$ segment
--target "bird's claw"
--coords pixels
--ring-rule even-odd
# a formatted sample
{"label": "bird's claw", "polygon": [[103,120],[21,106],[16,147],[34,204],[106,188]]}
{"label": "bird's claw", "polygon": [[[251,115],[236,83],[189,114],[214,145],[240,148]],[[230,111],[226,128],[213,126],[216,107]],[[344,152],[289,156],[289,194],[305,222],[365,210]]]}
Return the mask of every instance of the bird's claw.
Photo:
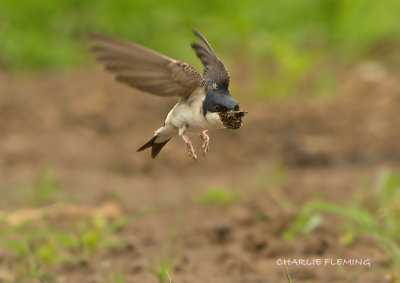
{"label": "bird's claw", "polygon": [[206,142],[205,140],[202,146],[203,151],[203,155],[204,157],[209,150],[209,141],[207,140]]}
{"label": "bird's claw", "polygon": [[196,155],[193,147],[190,141],[189,143],[188,141],[187,146],[189,156],[195,160],[196,162],[197,160],[197,155]]}
{"label": "bird's claw", "polygon": [[200,135],[203,140],[203,146],[202,144],[203,154],[203,158],[209,150],[209,137],[206,133],[206,131],[201,132],[201,135]]}
{"label": "bird's claw", "polygon": [[195,153],[195,151],[191,142],[187,135],[185,133],[185,128],[183,128],[179,130],[179,134],[185,142],[186,143],[189,156],[195,160],[196,161],[197,161],[197,157]]}

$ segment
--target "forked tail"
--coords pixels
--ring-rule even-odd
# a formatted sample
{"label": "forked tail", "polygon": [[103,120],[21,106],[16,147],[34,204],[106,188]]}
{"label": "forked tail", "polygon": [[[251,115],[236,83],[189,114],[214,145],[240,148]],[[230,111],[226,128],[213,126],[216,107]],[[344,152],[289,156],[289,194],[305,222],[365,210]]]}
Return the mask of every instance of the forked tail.
{"label": "forked tail", "polygon": [[162,149],[168,142],[170,139],[160,143],[155,143],[155,141],[158,136],[156,135],[145,144],[136,151],[139,152],[151,147],[151,157],[154,159],[159,153]]}

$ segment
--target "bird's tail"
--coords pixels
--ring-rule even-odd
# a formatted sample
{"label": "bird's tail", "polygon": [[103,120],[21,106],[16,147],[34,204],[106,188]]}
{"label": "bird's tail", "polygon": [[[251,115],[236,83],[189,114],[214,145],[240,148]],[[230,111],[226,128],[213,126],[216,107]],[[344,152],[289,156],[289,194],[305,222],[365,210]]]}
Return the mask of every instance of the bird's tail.
{"label": "bird's tail", "polygon": [[139,152],[151,147],[152,148],[151,153],[152,158],[154,159],[159,153],[162,149],[168,142],[170,139],[160,143],[155,143],[155,141],[158,136],[156,135],[145,144],[136,151]]}

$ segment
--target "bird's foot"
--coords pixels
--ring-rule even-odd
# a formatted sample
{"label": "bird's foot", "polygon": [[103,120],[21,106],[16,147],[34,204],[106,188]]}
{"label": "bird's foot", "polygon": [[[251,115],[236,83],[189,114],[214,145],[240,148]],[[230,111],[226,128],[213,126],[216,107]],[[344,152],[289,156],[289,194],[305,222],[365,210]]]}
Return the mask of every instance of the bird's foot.
{"label": "bird's foot", "polygon": [[190,157],[194,159],[196,161],[197,161],[197,157],[194,150],[192,143],[191,143],[189,139],[186,144],[187,144],[188,153]]}
{"label": "bird's foot", "polygon": [[188,137],[185,133],[184,130],[180,130],[180,135],[184,141],[186,143],[188,152],[190,157],[197,161],[197,157],[195,153],[195,151],[191,142]]}
{"label": "bird's foot", "polygon": [[184,141],[186,143],[188,152],[190,157],[197,161],[197,157],[195,153],[195,151],[192,144],[190,140],[186,134],[186,127],[183,127],[179,129],[179,134]]}
{"label": "bird's foot", "polygon": [[208,135],[206,134],[207,130],[203,131],[202,131],[200,135],[203,141],[202,150],[203,148],[203,158],[209,150],[209,141],[210,139]]}

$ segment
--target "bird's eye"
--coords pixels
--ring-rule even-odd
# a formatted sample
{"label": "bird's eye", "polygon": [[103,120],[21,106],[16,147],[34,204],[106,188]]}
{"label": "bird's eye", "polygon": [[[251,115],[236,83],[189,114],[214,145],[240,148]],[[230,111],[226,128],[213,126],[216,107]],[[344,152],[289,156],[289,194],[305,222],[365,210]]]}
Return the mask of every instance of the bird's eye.
{"label": "bird's eye", "polygon": [[214,108],[214,109],[216,112],[220,112],[222,109],[223,108],[219,105],[215,105]]}
{"label": "bird's eye", "polygon": [[239,111],[240,107],[239,109],[239,105],[236,105],[234,108],[235,111]]}

